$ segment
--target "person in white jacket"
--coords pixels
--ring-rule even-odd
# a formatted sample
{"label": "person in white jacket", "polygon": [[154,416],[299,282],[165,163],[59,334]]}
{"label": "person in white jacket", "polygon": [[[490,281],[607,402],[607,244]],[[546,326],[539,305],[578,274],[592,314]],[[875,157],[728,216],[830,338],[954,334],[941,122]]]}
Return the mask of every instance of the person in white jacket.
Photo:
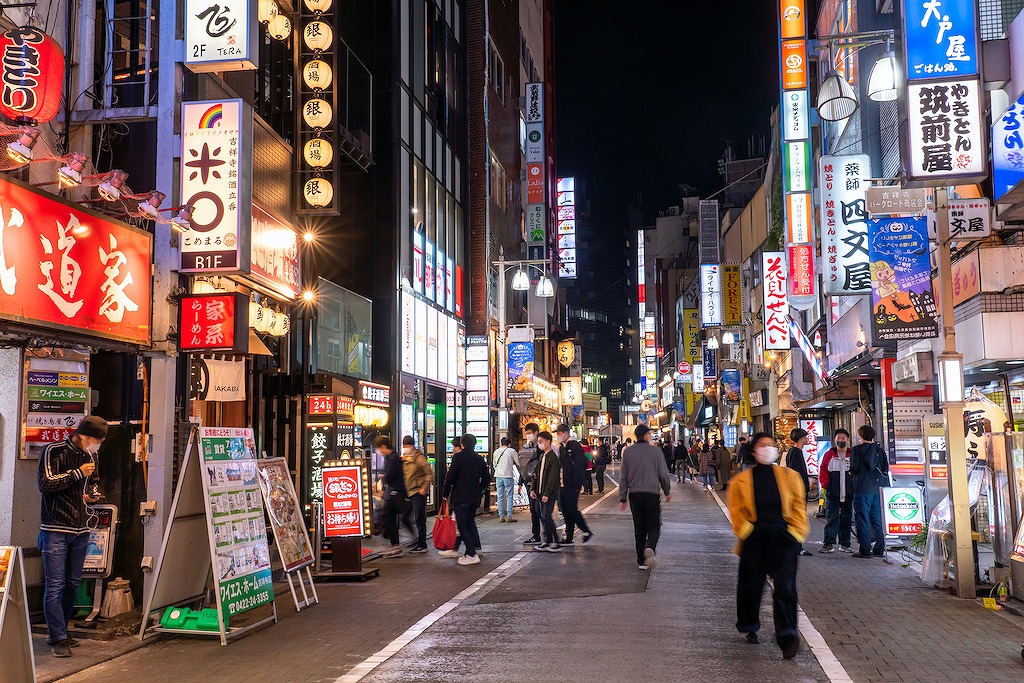
{"label": "person in white jacket", "polygon": [[514,466],[517,456],[517,451],[511,447],[509,438],[503,437],[501,441],[501,447],[494,451],[492,455],[492,460],[496,485],[499,522],[517,522],[513,517],[513,494],[515,486],[515,475]]}

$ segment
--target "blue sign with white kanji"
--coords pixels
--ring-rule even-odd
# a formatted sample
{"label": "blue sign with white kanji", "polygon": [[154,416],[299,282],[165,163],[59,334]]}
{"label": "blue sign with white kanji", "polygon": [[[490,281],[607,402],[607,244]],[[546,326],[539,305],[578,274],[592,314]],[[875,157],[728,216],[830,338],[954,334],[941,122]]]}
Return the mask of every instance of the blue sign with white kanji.
{"label": "blue sign with white kanji", "polygon": [[992,137],[993,191],[996,202],[1024,178],[1024,92],[1008,108],[1003,114],[993,120]]}
{"label": "blue sign with white kanji", "polygon": [[703,354],[703,372],[705,380],[717,378],[717,349],[708,349],[706,342],[702,344]]}
{"label": "blue sign with white kanji", "polygon": [[945,77],[974,75],[978,73],[977,0],[904,0],[904,38],[906,43],[907,65],[907,76],[910,81]]}

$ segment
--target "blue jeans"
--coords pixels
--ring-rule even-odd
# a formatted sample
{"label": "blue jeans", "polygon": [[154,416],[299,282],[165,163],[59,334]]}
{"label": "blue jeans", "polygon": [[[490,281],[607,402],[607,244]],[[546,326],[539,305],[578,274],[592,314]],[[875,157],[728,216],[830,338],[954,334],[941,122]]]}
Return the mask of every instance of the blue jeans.
{"label": "blue jeans", "polygon": [[513,501],[514,481],[513,477],[496,477],[497,503],[499,516],[503,518],[511,518],[513,511]]}
{"label": "blue jeans", "polygon": [[89,539],[89,533],[76,534],[48,531],[41,531],[38,538],[38,546],[42,554],[45,582],[43,604],[45,618],[49,633],[47,642],[51,645],[68,638],[67,628],[74,606],[80,582]]}
{"label": "blue jeans", "polygon": [[715,474],[700,474],[701,478],[704,485],[708,487],[714,487],[716,483],[716,478]]}
{"label": "blue jeans", "polygon": [[871,493],[856,493],[854,499],[857,534],[860,545],[860,551],[862,555],[873,554],[877,556],[883,556],[885,549],[885,536],[881,518],[880,497],[878,489]]}

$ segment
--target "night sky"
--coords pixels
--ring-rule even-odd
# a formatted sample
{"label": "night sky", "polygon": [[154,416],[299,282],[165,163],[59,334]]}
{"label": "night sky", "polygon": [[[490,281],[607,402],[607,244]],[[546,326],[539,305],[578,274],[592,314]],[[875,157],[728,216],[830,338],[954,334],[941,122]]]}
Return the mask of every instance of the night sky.
{"label": "night sky", "polygon": [[555,0],[556,141],[558,174],[587,178],[588,194],[636,198],[641,192],[645,218],[650,222],[660,209],[679,203],[681,182],[695,187],[701,197],[723,188],[716,161],[724,156],[725,139],[732,140],[736,158],[746,158],[751,135],[769,145],[769,116],[778,99],[776,2],[769,0],[637,0],[630,2],[603,0]]}

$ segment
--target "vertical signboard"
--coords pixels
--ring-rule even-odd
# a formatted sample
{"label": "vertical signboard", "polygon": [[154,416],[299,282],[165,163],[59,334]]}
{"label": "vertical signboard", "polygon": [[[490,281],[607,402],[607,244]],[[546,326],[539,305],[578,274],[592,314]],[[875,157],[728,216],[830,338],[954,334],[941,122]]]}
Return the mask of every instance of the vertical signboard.
{"label": "vertical signboard", "polygon": [[741,266],[736,264],[722,265],[722,296],[723,324],[727,326],[741,325],[743,313]]}
{"label": "vertical signboard", "polygon": [[181,189],[182,205],[191,208],[191,228],[181,236],[181,262],[179,271],[192,273],[246,271],[250,257],[249,228],[252,218],[252,110],[239,99],[232,100],[188,102],[182,104],[181,129]]}
{"label": "vertical signboard", "polygon": [[532,327],[514,327],[507,330],[507,396],[511,399],[532,399],[534,394],[533,388],[534,380],[534,331]]}
{"label": "vertical signboard", "polygon": [[701,290],[701,327],[718,326],[723,325],[723,318],[721,298],[721,273],[719,264],[702,264],[700,268]]}
{"label": "vertical signboard", "polygon": [[903,141],[903,157],[909,160],[906,169],[908,181],[930,185],[979,182],[987,176],[986,164],[987,148],[982,122],[984,118],[983,92],[979,77],[978,3],[965,0],[903,0],[903,36],[907,125]]}
{"label": "vertical signboard", "polygon": [[867,234],[867,214],[865,204],[865,194],[871,175],[870,157],[866,155],[821,156],[819,168],[819,179],[821,195],[822,250],[824,268],[824,289],[827,294],[836,295],[866,294],[870,289],[870,273]]}
{"label": "vertical signboard", "polygon": [[994,198],[996,202],[1019,182],[1024,179],[1024,131],[1021,126],[1024,122],[1024,92],[999,117],[993,119],[992,144],[993,170],[992,168]]}
{"label": "vertical signboard", "polygon": [[[528,258],[533,259],[544,259],[546,254],[547,234],[547,211],[545,191],[546,175],[544,171],[546,159],[546,143],[544,133],[545,112],[544,107],[544,82],[530,82],[525,85],[525,106],[523,114],[527,128],[526,166],[527,170],[526,207]],[[571,268],[567,268],[575,277],[575,259]],[[569,218],[575,219],[574,215]]]}
{"label": "vertical signboard", "polygon": [[218,72],[256,69],[258,61],[258,40],[261,33],[256,15],[256,2],[252,0],[220,0],[214,3],[207,0],[184,0],[184,36],[185,48],[184,63],[188,69],[194,72]]}
{"label": "vertical signboard", "polygon": [[789,350],[790,341],[788,280],[784,254],[780,252],[762,252],[763,305],[764,347],[767,350]]}
{"label": "vertical signboard", "polygon": [[218,606],[226,625],[229,618],[273,601],[274,595],[262,494],[259,484],[253,432],[249,428],[203,427],[201,431],[201,447],[204,489],[210,526],[210,543],[216,559],[214,567],[218,592]]}
{"label": "vertical signboard", "polygon": [[872,295],[871,327],[873,339],[878,342],[933,338],[937,336],[936,307],[932,286],[927,223],[927,217],[872,218],[868,223]]}
{"label": "vertical signboard", "polygon": [[[575,279],[577,272],[576,245],[576,219],[558,220],[558,278]],[[575,207],[575,179],[570,177],[557,179],[557,195],[556,200],[558,208],[567,207]]]}
{"label": "vertical signboard", "polygon": [[25,358],[24,394],[22,398],[25,448],[21,455],[26,458],[37,458],[48,443],[61,441],[72,436],[80,421],[87,413],[90,406],[89,372],[90,364],[90,355],[67,349],[54,349],[52,354],[42,350],[26,350]]}
{"label": "vertical signboard", "polygon": [[[328,2],[293,3],[299,12],[297,18],[301,39],[294,40],[296,68],[294,87],[296,94],[294,145],[296,153],[295,158],[294,189],[296,213],[300,215],[339,215],[339,193],[334,190],[339,181],[342,152],[353,142],[347,141],[342,145],[338,130],[338,119],[345,127],[350,122],[345,102],[350,95],[347,84],[339,90],[336,74],[346,81],[349,56],[342,50],[339,56],[339,43],[333,39],[337,10]],[[336,151],[336,143],[342,146]],[[258,0],[262,4],[269,0]]]}
{"label": "vertical signboard", "polygon": [[819,462],[822,455],[819,450],[819,441],[823,435],[824,423],[822,419],[799,419],[799,427],[807,432],[807,443],[803,448],[807,470],[809,476],[817,476],[819,469]]}
{"label": "vertical signboard", "polygon": [[721,264],[721,241],[719,233],[720,226],[719,205],[718,200],[701,200],[699,204],[699,260],[701,264]]}

